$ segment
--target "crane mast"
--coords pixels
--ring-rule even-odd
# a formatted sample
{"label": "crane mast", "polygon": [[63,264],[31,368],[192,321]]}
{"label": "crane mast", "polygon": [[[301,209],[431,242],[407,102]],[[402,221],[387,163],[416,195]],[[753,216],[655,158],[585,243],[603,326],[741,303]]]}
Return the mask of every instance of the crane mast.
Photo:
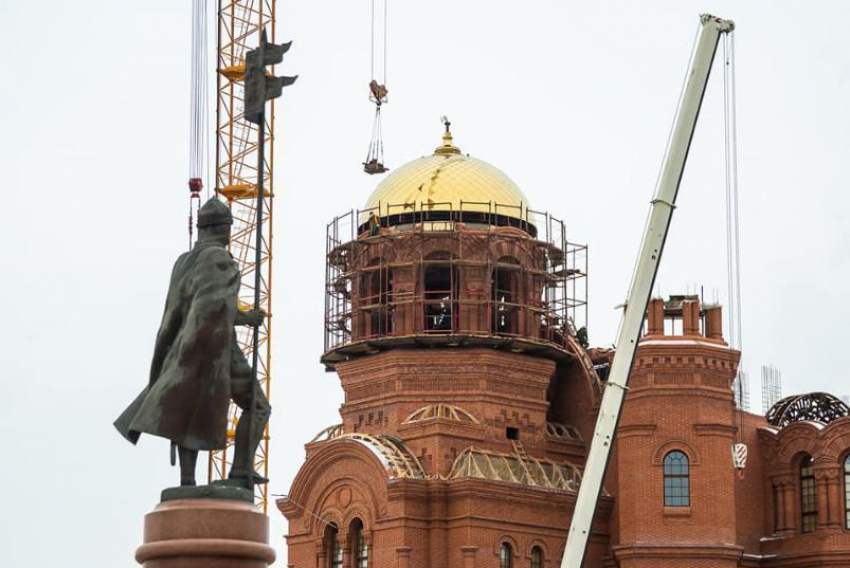
{"label": "crane mast", "polygon": [[581,568],[591,531],[592,523],[616,433],[640,332],[663,251],[682,176],[714,59],[721,34],[733,32],[734,22],[702,14],[700,28],[657,188],[633,276],[616,343],[616,350],[599,411],[596,425],[569,531],[561,568]]}
{"label": "crane mast", "polygon": [[[240,308],[246,309],[254,307],[256,271],[260,272],[259,308],[269,315],[258,331],[258,381],[269,398],[271,381],[271,340],[274,189],[274,102],[266,113],[266,127],[261,129],[244,118],[244,92],[245,54],[259,44],[261,32],[264,28],[275,42],[276,0],[218,0],[217,20],[216,159],[215,183],[216,195],[225,199],[233,214],[234,223],[230,247],[231,254],[241,267]],[[226,478],[232,466],[235,430],[239,415],[239,408],[231,403],[228,413],[227,448],[210,453],[208,476],[210,482]],[[256,213],[259,137],[263,135],[266,149],[263,167],[263,223],[265,230],[260,247],[259,264],[255,259],[258,221]],[[268,478],[268,425],[254,459],[255,470]],[[249,362],[253,358],[254,327],[240,327],[236,337]],[[265,514],[268,501],[268,485],[256,485],[255,499]]]}

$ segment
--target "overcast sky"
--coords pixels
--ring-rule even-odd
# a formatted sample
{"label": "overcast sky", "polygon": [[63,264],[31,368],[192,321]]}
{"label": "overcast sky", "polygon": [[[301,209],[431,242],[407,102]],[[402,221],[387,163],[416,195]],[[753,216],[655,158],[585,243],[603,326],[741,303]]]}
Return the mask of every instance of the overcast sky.
{"label": "overcast sky", "polygon": [[[850,34],[850,2],[713,1],[596,2],[471,0],[418,2],[389,0],[388,105],[384,113],[386,156],[390,168],[430,152],[440,142],[440,114],[451,117],[457,146],[499,167],[517,182],[535,207],[566,219],[570,239],[590,244],[590,338],[594,345],[611,345],[631,272],[701,11],[736,20],[742,250],[744,361],[758,411],[759,365],[770,363],[782,369],[785,394],[815,390],[850,393],[850,378],[843,360],[850,309],[845,292],[850,274]],[[8,316],[0,334],[3,449],[0,547],[4,567],[47,566],[133,567],[133,552],[142,539],[142,519],[179,473],[168,466],[168,442],[147,437],[134,449],[110,425],[145,383],[172,264],[186,246],[190,21],[189,0],[0,1],[0,49],[4,54],[0,107],[4,112],[0,145],[6,254],[0,289]],[[303,459],[303,444],[324,427],[338,422],[342,393],[337,379],[317,363],[323,347],[324,230],[332,216],[361,206],[379,180],[360,171],[373,120],[366,92],[369,76],[369,2],[365,0],[279,0],[278,38],[295,40],[283,69],[301,77],[278,108],[273,417],[271,425],[271,493],[284,494]],[[659,278],[661,293],[681,293],[704,286],[708,296],[726,299],[722,80],[719,68],[710,81]],[[285,567],[284,521],[273,509],[272,543]]]}

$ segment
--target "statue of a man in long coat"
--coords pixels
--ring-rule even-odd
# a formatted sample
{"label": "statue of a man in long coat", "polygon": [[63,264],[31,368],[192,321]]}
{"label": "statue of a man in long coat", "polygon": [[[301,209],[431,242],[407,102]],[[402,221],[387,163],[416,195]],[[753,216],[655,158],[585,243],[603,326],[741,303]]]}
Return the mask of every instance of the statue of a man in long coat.
{"label": "statue of a man in long coat", "polygon": [[[169,439],[177,446],[180,459],[181,485],[195,485],[195,467],[199,450],[222,450],[226,446],[227,412],[231,398],[243,411],[236,430],[234,460],[229,478],[246,480],[252,474],[255,484],[267,481],[253,471],[253,457],[269,417],[270,406],[236,340],[235,325],[259,325],[266,314],[258,310],[243,312],[238,309],[237,300],[241,277],[238,266],[227,250],[233,220],[229,209],[218,199],[212,198],[200,209],[198,221],[198,240],[192,250],[181,255],[174,265],[163,317],[156,341],[148,385],[114,424],[124,437],[135,444],[143,432]],[[254,408],[250,408],[252,389],[254,393]]]}

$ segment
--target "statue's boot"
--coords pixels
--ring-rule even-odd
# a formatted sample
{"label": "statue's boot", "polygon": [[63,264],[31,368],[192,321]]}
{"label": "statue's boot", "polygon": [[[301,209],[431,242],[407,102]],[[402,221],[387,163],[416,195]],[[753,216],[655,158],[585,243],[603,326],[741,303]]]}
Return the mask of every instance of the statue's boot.
{"label": "statue's boot", "polygon": [[181,446],[178,448],[178,452],[180,467],[181,486],[196,486],[195,474],[198,452],[197,450],[192,450]]}
{"label": "statue's boot", "polygon": [[253,469],[253,458],[256,454],[257,448],[265,433],[265,429],[270,413],[270,405],[264,396],[257,396],[256,407],[254,412],[243,411],[238,423],[235,434],[235,446],[233,464],[229,477],[231,479],[246,479],[250,471],[255,485],[268,483],[269,480]]}

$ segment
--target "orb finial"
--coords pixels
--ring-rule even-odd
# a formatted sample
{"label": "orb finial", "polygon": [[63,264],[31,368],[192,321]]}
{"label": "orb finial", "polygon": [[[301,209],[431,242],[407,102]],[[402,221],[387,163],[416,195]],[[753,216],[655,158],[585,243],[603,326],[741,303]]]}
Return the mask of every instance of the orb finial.
{"label": "orb finial", "polygon": [[445,126],[445,131],[443,135],[443,144],[435,149],[435,154],[460,154],[461,152],[459,148],[453,145],[453,137],[450,129],[451,123],[446,116],[442,116],[441,121]]}

